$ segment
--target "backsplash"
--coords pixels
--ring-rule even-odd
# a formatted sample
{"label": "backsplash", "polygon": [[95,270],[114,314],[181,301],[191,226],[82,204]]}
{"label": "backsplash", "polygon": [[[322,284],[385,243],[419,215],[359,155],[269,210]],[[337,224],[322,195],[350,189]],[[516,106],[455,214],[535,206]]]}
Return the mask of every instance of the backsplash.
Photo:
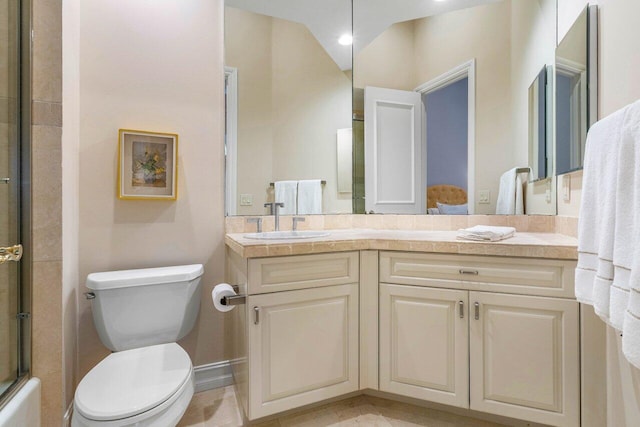
{"label": "backsplash", "polygon": [[[305,221],[298,224],[299,230],[346,229],[434,230],[449,231],[476,225],[511,226],[522,232],[543,232],[563,234],[573,237],[577,237],[577,218],[560,216],[517,216],[479,215],[457,216],[435,215],[359,215],[342,214],[338,215],[304,215]],[[247,217],[236,217],[226,217],[226,233],[235,233],[255,232],[257,226],[253,223],[247,223]],[[280,230],[291,230],[293,216],[283,215],[280,220]],[[263,231],[274,231],[274,216],[263,216]]]}

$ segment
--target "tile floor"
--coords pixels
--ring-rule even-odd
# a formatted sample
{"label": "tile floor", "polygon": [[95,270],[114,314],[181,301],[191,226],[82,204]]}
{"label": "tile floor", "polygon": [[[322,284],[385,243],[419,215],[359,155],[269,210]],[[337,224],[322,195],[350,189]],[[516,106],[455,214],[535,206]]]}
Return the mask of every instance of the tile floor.
{"label": "tile floor", "polygon": [[[356,397],[289,415],[270,421],[253,425],[261,427],[324,427],[367,426],[378,427],[401,426],[405,427],[416,426],[441,427],[500,427],[501,425],[411,405],[368,396],[358,396]],[[196,393],[178,427],[242,427],[242,417],[235,398],[233,386]]]}

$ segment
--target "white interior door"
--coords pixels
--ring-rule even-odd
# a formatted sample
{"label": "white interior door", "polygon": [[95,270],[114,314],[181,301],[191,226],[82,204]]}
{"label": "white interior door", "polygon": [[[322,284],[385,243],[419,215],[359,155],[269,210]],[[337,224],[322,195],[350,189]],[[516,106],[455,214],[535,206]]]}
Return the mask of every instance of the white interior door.
{"label": "white interior door", "polygon": [[367,212],[413,214],[426,213],[424,184],[425,180],[422,140],[422,108],[421,95],[417,92],[371,87],[365,87],[365,208]]}

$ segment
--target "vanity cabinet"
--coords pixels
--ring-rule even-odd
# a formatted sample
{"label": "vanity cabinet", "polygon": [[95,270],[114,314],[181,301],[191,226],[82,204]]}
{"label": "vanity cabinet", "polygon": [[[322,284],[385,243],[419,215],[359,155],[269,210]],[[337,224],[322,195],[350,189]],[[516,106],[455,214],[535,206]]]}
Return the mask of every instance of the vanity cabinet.
{"label": "vanity cabinet", "polygon": [[249,358],[249,409],[251,420],[356,391],[359,385],[358,366],[359,324],[358,252],[332,254],[256,259],[249,260],[248,286],[256,291],[267,289],[297,289],[249,295],[246,302]]}
{"label": "vanity cabinet", "polygon": [[466,311],[468,303],[468,291],[438,289],[423,287],[380,284],[380,352],[379,356],[380,370],[380,390],[387,392],[454,406],[469,408],[469,365],[468,361],[469,335]]}
{"label": "vanity cabinet", "polygon": [[[537,260],[528,264],[525,260],[501,258],[493,265],[490,257],[476,257],[405,253],[381,252],[380,257],[380,389],[386,392],[554,426],[579,426],[580,381],[578,302],[571,299],[521,295],[523,285],[544,294],[551,292],[563,294],[572,284],[562,261]],[[531,271],[548,280],[539,283],[531,279]],[[514,294],[492,292],[494,286],[501,290],[514,290]],[[404,284],[383,283],[394,278]],[[526,265],[526,270],[518,272],[518,265]]]}

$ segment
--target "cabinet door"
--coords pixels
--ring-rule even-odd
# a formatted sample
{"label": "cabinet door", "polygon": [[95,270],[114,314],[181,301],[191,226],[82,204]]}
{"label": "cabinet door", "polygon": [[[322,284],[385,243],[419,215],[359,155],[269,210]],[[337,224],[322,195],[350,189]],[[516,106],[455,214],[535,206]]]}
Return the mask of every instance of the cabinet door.
{"label": "cabinet door", "polygon": [[467,311],[468,292],[464,291],[395,285],[380,284],[380,389],[388,392],[416,398],[465,408],[469,408],[468,389],[468,328]]}
{"label": "cabinet door", "polygon": [[354,284],[268,294],[248,297],[248,314],[250,367],[249,418],[254,419],[358,390],[358,286]]}
{"label": "cabinet door", "polygon": [[578,305],[575,301],[551,298],[470,292],[471,315],[470,326],[470,407],[475,410],[557,426],[577,426],[579,422],[579,378]]}

